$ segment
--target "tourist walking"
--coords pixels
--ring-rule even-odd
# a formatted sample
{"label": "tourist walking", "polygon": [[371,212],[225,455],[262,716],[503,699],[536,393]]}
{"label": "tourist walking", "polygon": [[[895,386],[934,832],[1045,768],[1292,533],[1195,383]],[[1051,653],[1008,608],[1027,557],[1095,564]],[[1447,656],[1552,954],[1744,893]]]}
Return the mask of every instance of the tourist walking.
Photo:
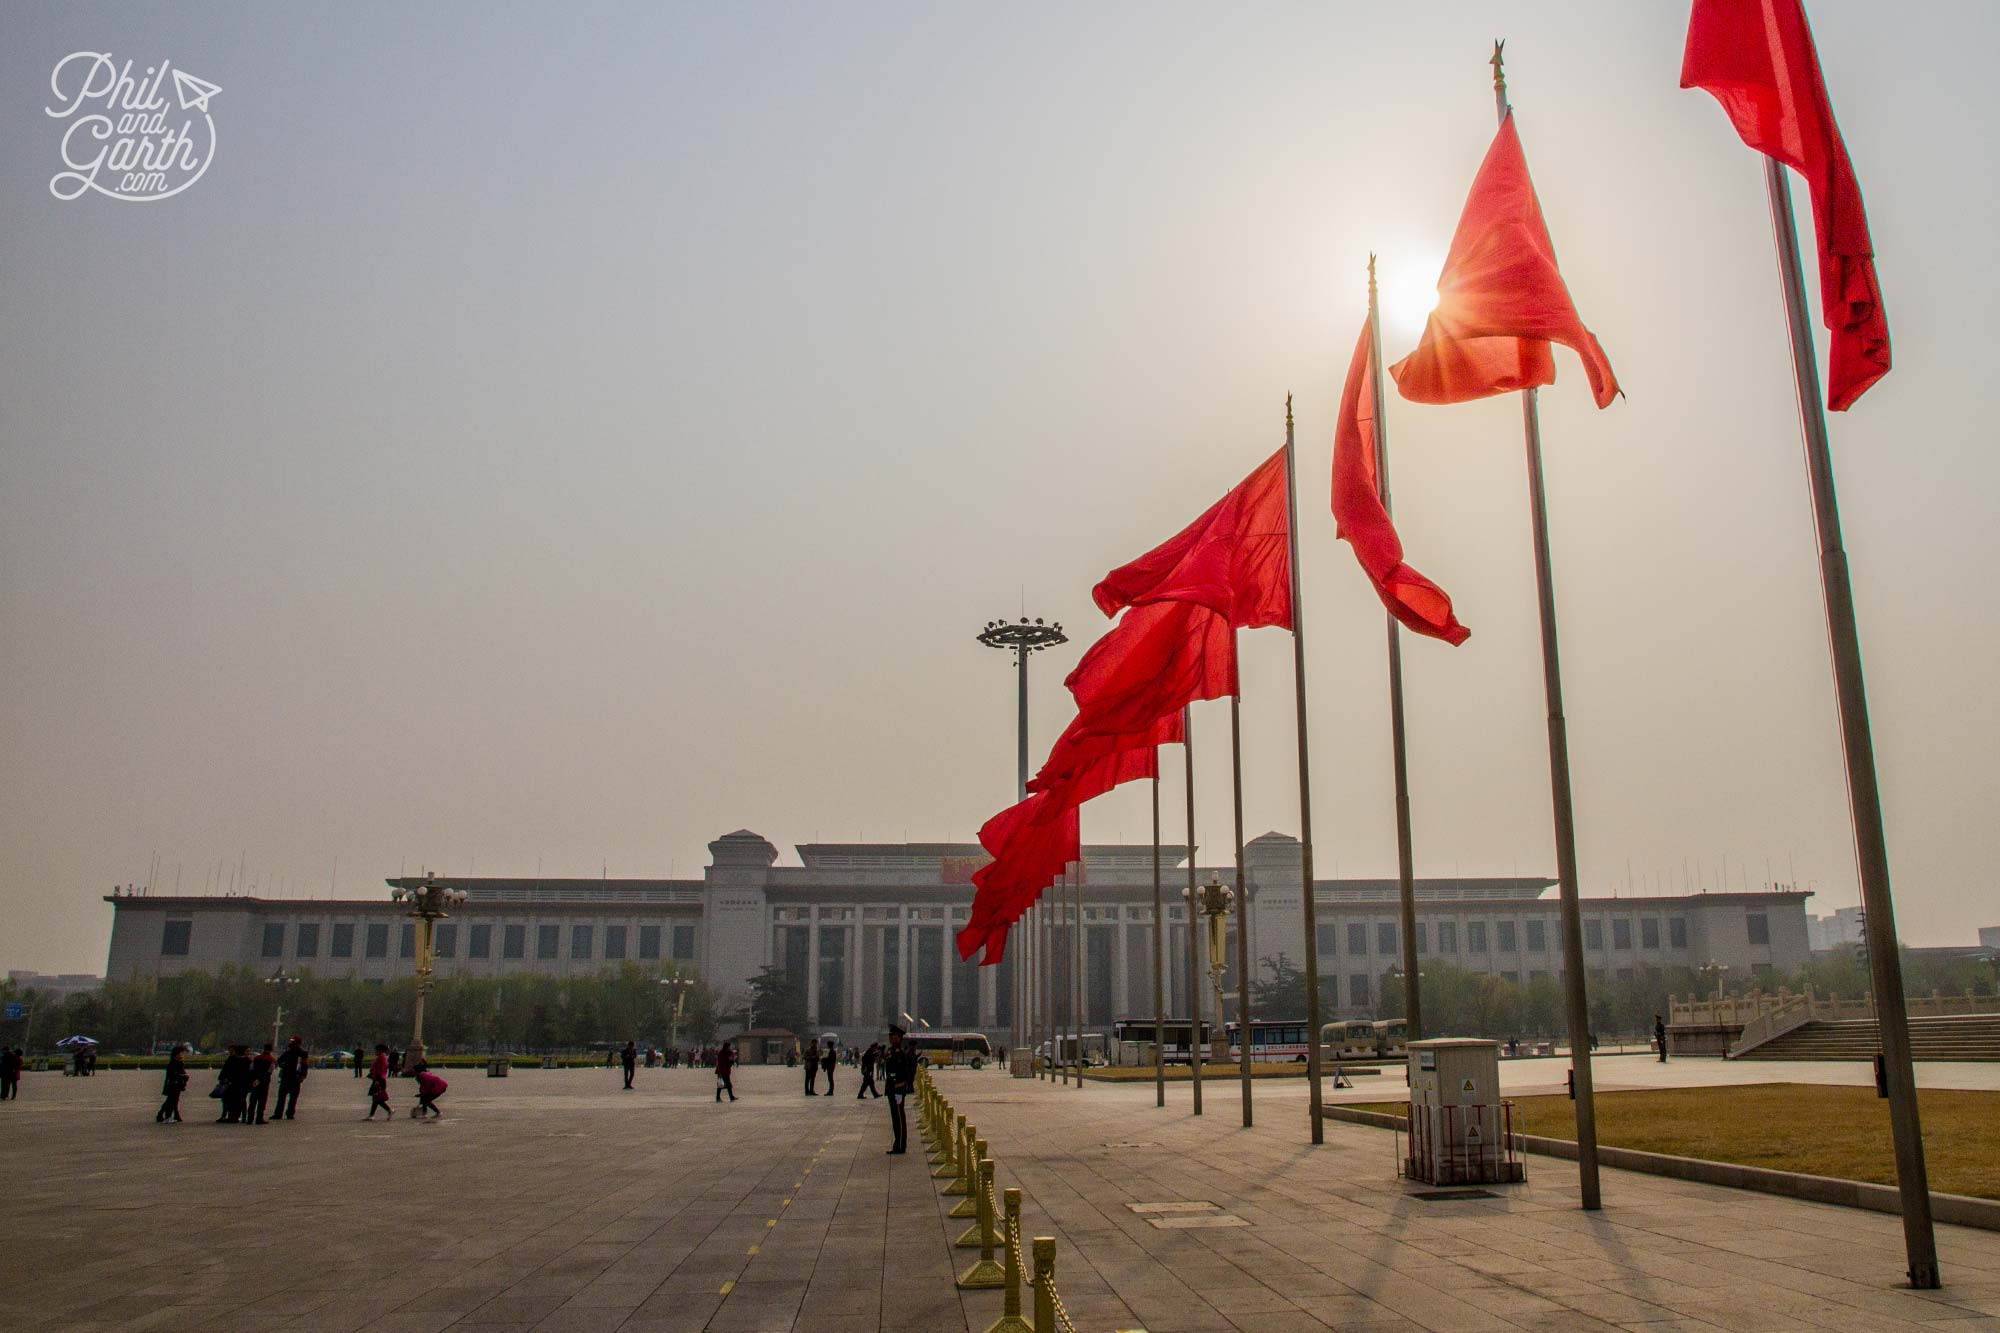
{"label": "tourist walking", "polygon": [[717,1083],[715,1101],[720,1103],[726,1090],[730,1102],[735,1102],[737,1098],[733,1090],[732,1070],[736,1062],[736,1054],[732,1045],[726,1042],[716,1051],[714,1065]]}
{"label": "tourist walking", "polygon": [[633,1041],[628,1040],[620,1053],[620,1059],[623,1068],[624,1090],[632,1090],[633,1086],[638,1057],[636,1045]]}
{"label": "tourist walking", "polygon": [[390,1066],[386,1044],[378,1043],[375,1048],[375,1056],[369,1072],[369,1085],[370,1105],[366,1118],[372,1121],[378,1107],[393,1121],[393,1113],[387,1097],[387,1091]]}
{"label": "tourist walking", "polygon": [[816,1096],[816,1084],[820,1060],[819,1042],[815,1039],[810,1042],[803,1055],[803,1061],[805,1069],[804,1086],[805,1096]]}
{"label": "tourist walking", "polygon": [[904,1154],[907,1149],[907,1121],[905,1111],[905,1099],[915,1091],[916,1063],[914,1053],[903,1043],[904,1029],[892,1025],[889,1030],[889,1047],[883,1062],[885,1080],[888,1086],[888,1097],[893,1139],[889,1154]]}
{"label": "tourist walking", "polygon": [[834,1095],[834,1076],[839,1050],[837,1043],[828,1043],[822,1053],[822,1064],[826,1085],[824,1095],[830,1097]]}
{"label": "tourist walking", "polygon": [[0,1047],[0,1100],[18,1099],[20,1078],[24,1063],[24,1056],[19,1048]]}
{"label": "tourist walking", "polygon": [[1657,1045],[1659,1062],[1665,1063],[1668,1057],[1667,1046],[1667,1030],[1662,1016],[1656,1013],[1654,1026],[1655,1040]]}
{"label": "tourist walking", "polygon": [[217,1123],[240,1123],[244,1121],[251,1077],[251,1064],[246,1044],[232,1044],[226,1057],[219,1069],[216,1090],[211,1094],[221,1100],[221,1112]]}
{"label": "tourist walking", "polygon": [[872,1043],[859,1057],[859,1063],[861,1086],[857,1094],[857,1100],[865,1098],[871,1095],[878,1099],[881,1095],[875,1084],[875,1073],[880,1057],[880,1043]]}
{"label": "tourist walking", "polygon": [[431,1070],[427,1062],[421,1062],[416,1067],[415,1077],[418,1093],[418,1103],[412,1110],[412,1118],[422,1118],[426,1112],[437,1118],[442,1118],[442,1113],[436,1105],[436,1101],[448,1088],[447,1081]]}
{"label": "tourist walking", "polygon": [[252,1061],[246,1122],[262,1125],[267,1123],[266,1112],[276,1061],[271,1043],[265,1043],[260,1052]]}
{"label": "tourist walking", "polygon": [[287,1049],[277,1057],[278,1087],[278,1102],[271,1118],[288,1120],[295,1117],[297,1101],[301,1086],[309,1072],[310,1057],[298,1035],[290,1037]]}
{"label": "tourist walking", "polygon": [[189,1084],[190,1078],[183,1055],[183,1047],[176,1045],[171,1051],[162,1085],[163,1103],[156,1116],[156,1123],[182,1123],[179,1106],[181,1094]]}
{"label": "tourist walking", "polygon": [[358,1039],[350,1049],[353,1077],[358,1078],[362,1077],[365,1061],[363,1044]]}

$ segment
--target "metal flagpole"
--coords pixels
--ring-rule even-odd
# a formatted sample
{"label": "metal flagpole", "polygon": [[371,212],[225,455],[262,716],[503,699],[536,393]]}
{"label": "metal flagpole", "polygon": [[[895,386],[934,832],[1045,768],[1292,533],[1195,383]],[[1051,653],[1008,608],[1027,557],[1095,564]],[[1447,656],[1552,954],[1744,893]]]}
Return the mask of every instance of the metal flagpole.
{"label": "metal flagpole", "polygon": [[1156,1023],[1154,1028],[1156,1106],[1165,1107],[1164,1047],[1164,1029],[1166,1014],[1164,983],[1165,951],[1164,947],[1165,917],[1163,904],[1160,839],[1160,783],[1156,748],[1154,774],[1151,782],[1153,851],[1153,907],[1154,911],[1153,954],[1153,994]]}
{"label": "metal flagpole", "polygon": [[[1536,389],[1522,390],[1524,432],[1547,705],[1553,817],[1559,888],[1565,982],[1582,1208],[1593,1211],[1601,1207],[1585,970],[1578,887],[1572,797],[1562,694]],[[1492,59],[1497,120],[1504,125],[1509,113],[1501,42],[1496,41]]]}
{"label": "metal flagpole", "polygon": [[1038,1025],[1041,1041],[1046,1044],[1045,1075],[1052,1084],[1055,1080],[1053,1026],[1054,984],[1051,964],[1053,931],[1047,895],[1045,891],[1037,907],[1042,924],[1038,957],[1042,996]]}
{"label": "metal flagpole", "polygon": [[1300,801],[1302,900],[1307,1020],[1307,1069],[1309,1089],[1310,1142],[1324,1143],[1324,1117],[1321,1078],[1321,1015],[1309,770],[1309,755],[1303,636],[1303,602],[1299,550],[1295,442],[1292,400],[1288,393],[1286,407],[1286,493],[1292,625],[1294,633],[1295,692]]}
{"label": "metal flagpole", "polygon": [[[1414,894],[1413,849],[1407,775],[1404,705],[1399,624],[1394,615],[1387,613],[1387,654],[1403,961],[1403,987],[1407,1040],[1417,1040],[1423,1035]],[[1369,280],[1368,316],[1371,365],[1371,393],[1374,401],[1375,461],[1378,496],[1386,514],[1392,511],[1386,447],[1386,398],[1384,393],[1375,256],[1370,254],[1368,266]]]}
{"label": "metal flagpole", "polygon": [[[1066,892],[1070,871],[1066,864],[1058,883],[1049,890],[1053,896],[1052,909],[1055,921],[1054,969],[1058,979],[1059,993],[1052,1056],[1058,1056],[1062,1042],[1067,1033],[1074,1002],[1074,981],[1070,973],[1068,926],[1068,896]],[[1060,1082],[1067,1086],[1070,1079],[1070,1068],[1068,1059],[1060,1059]]]}
{"label": "metal flagpole", "polygon": [[[1028,666],[1029,650],[1026,644],[1017,645],[1018,708],[1017,713],[1017,802],[1026,800],[1029,773],[1028,720]],[[1018,1001],[1015,1006],[1014,1039],[1017,1047],[1025,1031],[1021,1016],[1021,1008]],[[1025,994],[1025,983],[1018,975],[1022,970],[1018,964],[1013,970],[1017,977],[1016,991]]]}
{"label": "metal flagpole", "polygon": [[1858,627],[1841,532],[1829,446],[1789,185],[1782,162],[1766,157],[1766,177],[1785,300],[1813,511],[1865,920],[1864,925],[1885,1075],[1911,1286],[1934,1290],[1941,1285],[1918,1109],[1886,845],[1858,637]]}
{"label": "metal flagpole", "polygon": [[1085,1019],[1085,1008],[1087,993],[1083,895],[1084,863],[1080,858],[1076,865],[1074,896],[1075,928],[1074,932],[1075,984],[1074,1024],[1075,1044],[1074,1052],[1076,1087],[1080,1091],[1083,1086],[1084,1055],[1081,1041]]}
{"label": "metal flagpole", "polygon": [[1205,1051],[1201,1036],[1201,1010],[1197,931],[1195,925],[1197,895],[1194,769],[1190,707],[1183,706],[1184,749],[1186,780],[1187,877],[1186,908],[1187,969],[1189,1008],[1189,1045],[1192,1087],[1193,1115],[1203,1115],[1202,1068]]}
{"label": "metal flagpole", "polygon": [[[1247,1128],[1253,1124],[1251,1023],[1249,1004],[1249,962],[1246,908],[1247,897],[1244,851],[1243,794],[1240,727],[1240,695],[1232,695],[1230,700],[1235,858],[1236,962],[1237,968],[1237,1017],[1243,1125]],[[1237,636],[1232,628],[1232,643]]]}

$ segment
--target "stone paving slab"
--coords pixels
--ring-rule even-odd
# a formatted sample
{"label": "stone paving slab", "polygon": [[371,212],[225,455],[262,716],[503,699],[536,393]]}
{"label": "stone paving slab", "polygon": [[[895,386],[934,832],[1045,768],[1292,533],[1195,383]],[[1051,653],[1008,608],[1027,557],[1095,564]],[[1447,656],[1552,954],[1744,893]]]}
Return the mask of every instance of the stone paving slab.
{"label": "stone paving slab", "polygon": [[[742,1070],[739,1104],[716,1106],[707,1074],[645,1070],[628,1094],[613,1071],[520,1071],[504,1081],[455,1072],[442,1123],[364,1123],[360,1084],[330,1070],[313,1074],[296,1121],[256,1128],[213,1125],[213,1102],[190,1096],[186,1125],[153,1125],[158,1075],[107,1073],[88,1080],[29,1075],[22,1101],[0,1104],[0,1285],[10,1326],[72,1329],[211,1328],[221,1322],[301,1329],[795,1330],[806,1333],[893,1329],[980,1333],[999,1311],[997,1293],[957,1293],[952,1278],[974,1255],[950,1245],[963,1228],[917,1155],[889,1158],[884,1104],[804,1096],[789,1070]],[[1767,1330],[2000,1328],[2000,1235],[1942,1227],[1943,1293],[1900,1289],[1901,1236],[1896,1218],[1609,1171],[1602,1214],[1580,1213],[1573,1164],[1530,1157],[1528,1181],[1486,1201],[1418,1202],[1395,1176],[1391,1134],[1329,1121],[1324,1146],[1305,1144],[1303,1085],[1258,1083],[1258,1127],[1242,1129],[1235,1085],[1209,1086],[1208,1116],[1193,1118],[1184,1086],[1156,1110],[1150,1085],[1066,1087],[951,1069],[937,1078],[993,1145],[1001,1181],[1026,1191],[1025,1233],[1059,1237],[1059,1288],[1080,1329],[1185,1333],[1291,1330]],[[1133,1204],[1195,1205],[1243,1219],[1240,1227],[1155,1227],[1187,1213],[1134,1211]]]}

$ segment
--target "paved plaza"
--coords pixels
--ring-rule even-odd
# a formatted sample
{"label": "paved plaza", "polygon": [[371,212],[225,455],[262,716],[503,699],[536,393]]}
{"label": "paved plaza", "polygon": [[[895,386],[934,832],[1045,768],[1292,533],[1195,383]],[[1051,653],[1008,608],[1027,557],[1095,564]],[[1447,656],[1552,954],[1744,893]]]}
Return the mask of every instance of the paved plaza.
{"label": "paved plaza", "polygon": [[[705,1071],[644,1071],[628,1094],[612,1070],[520,1072],[503,1081],[456,1071],[441,1123],[363,1123],[360,1084],[339,1071],[315,1071],[295,1122],[252,1129],[217,1125],[199,1073],[184,1126],[152,1124],[158,1074],[29,1075],[23,1101],[0,1105],[0,1166],[9,1185],[0,1225],[0,1284],[14,1326],[81,1329],[214,1327],[219,1323],[322,1329],[924,1330],[981,1332],[999,1311],[997,1293],[957,1293],[951,1277],[970,1260],[919,1155],[888,1158],[884,1102],[855,1103],[848,1069],[834,1098],[804,1099],[792,1070],[743,1069],[739,1104],[716,1107]],[[1184,1085],[1156,1110],[1151,1085],[1066,1087],[951,1069],[937,1081],[991,1142],[1001,1180],[1026,1192],[1025,1232],[1059,1238],[1058,1286],[1079,1329],[1216,1330],[1835,1330],[2000,1328],[2000,1233],[1940,1227],[1943,1292],[1906,1291],[1897,1218],[1607,1170],[1602,1214],[1580,1213],[1573,1165],[1531,1156],[1526,1185],[1494,1187],[1494,1200],[1421,1201],[1394,1175],[1391,1134],[1329,1121],[1325,1146],[1305,1144],[1303,1084],[1259,1082],[1257,1128],[1241,1129],[1237,1086],[1210,1083],[1205,1118],[1192,1118]],[[1737,1068],[1690,1060],[1682,1078]],[[1627,1086],[1607,1060],[1603,1085]]]}

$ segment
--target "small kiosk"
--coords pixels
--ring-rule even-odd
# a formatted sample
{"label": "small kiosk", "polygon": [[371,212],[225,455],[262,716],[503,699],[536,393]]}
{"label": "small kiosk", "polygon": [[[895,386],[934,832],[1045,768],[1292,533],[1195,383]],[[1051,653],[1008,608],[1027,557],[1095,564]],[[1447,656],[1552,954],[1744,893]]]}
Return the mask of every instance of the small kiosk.
{"label": "small kiosk", "polygon": [[1434,1185],[1517,1182],[1524,1179],[1523,1167],[1513,1148],[1512,1103],[1503,1101],[1499,1093],[1497,1041],[1459,1037],[1414,1041],[1408,1044],[1409,1116],[1408,1150],[1404,1164],[1405,1176]]}

